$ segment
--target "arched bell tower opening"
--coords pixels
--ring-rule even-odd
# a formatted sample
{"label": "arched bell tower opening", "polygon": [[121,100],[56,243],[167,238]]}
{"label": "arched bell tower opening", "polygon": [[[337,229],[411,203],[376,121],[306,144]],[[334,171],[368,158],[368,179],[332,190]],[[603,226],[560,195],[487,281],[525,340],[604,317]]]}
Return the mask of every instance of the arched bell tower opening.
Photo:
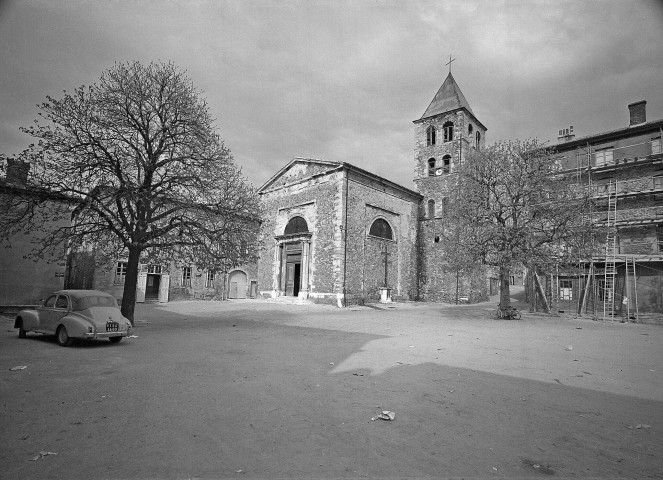
{"label": "arched bell tower opening", "polygon": [[309,285],[310,249],[312,234],[308,228],[308,224],[302,216],[294,216],[288,222],[282,235],[276,237],[279,268],[277,281],[279,296],[290,296],[308,299]]}

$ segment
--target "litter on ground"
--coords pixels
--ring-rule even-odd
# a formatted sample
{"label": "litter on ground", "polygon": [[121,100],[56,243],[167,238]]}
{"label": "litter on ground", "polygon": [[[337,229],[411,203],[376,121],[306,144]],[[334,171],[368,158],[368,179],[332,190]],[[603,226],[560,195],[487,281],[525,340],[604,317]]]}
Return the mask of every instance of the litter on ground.
{"label": "litter on ground", "polygon": [[395,413],[390,411],[382,411],[382,413],[381,413],[375,417],[374,417],[370,420],[374,421],[378,419],[389,421],[394,420],[395,418]]}
{"label": "litter on ground", "polygon": [[57,453],[48,451],[40,451],[39,453],[34,456],[29,460],[34,461],[40,460],[39,459],[49,455],[57,455]]}
{"label": "litter on ground", "polygon": [[11,371],[16,371],[23,370],[27,368],[27,366],[16,366],[9,369]]}

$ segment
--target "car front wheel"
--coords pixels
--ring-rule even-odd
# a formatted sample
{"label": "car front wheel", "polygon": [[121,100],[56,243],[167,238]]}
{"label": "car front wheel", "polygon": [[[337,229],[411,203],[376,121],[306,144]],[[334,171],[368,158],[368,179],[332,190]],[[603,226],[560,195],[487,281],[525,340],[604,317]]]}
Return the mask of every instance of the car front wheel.
{"label": "car front wheel", "polygon": [[119,336],[117,337],[109,337],[110,342],[114,344],[115,344],[119,343],[122,339],[124,337],[119,337]]}
{"label": "car front wheel", "polygon": [[56,334],[56,338],[57,342],[59,345],[64,347],[69,346],[73,343],[73,339],[69,337],[66,329],[64,325],[61,325],[57,330]]}

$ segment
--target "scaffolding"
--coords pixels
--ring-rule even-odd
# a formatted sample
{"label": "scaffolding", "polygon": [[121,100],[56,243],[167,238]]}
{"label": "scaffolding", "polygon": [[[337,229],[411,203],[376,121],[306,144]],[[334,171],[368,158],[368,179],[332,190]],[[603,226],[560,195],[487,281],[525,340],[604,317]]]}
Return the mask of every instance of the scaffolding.
{"label": "scaffolding", "polygon": [[[639,317],[637,293],[637,285],[636,266],[635,257],[632,257],[630,264],[632,268],[632,283],[633,283],[631,291],[629,291],[629,283],[628,279],[629,275],[629,264],[628,256],[625,257],[625,282],[626,302],[623,302],[622,308],[626,307],[626,320],[634,319],[636,323],[639,321]],[[633,313],[630,309],[632,304],[631,299],[633,299]]]}
{"label": "scaffolding", "polygon": [[[566,278],[575,278],[577,300],[568,283],[561,283],[558,271],[556,280],[551,274],[550,292],[553,305],[556,298],[560,300],[559,311],[575,309],[577,315],[587,314],[604,321],[639,322],[641,318],[638,299],[638,279],[636,267],[646,267],[645,257],[650,261],[652,254],[639,254],[635,252],[621,251],[618,226],[622,224],[627,225],[649,224],[661,214],[655,203],[651,212],[634,210],[630,219],[630,208],[620,213],[618,207],[624,195],[624,200],[635,195],[648,194],[658,194],[663,188],[663,176],[655,172],[648,183],[639,178],[616,179],[605,182],[595,178],[595,174],[605,172],[605,168],[623,168],[622,164],[642,160],[661,162],[662,137],[612,148],[613,152],[643,145],[651,144],[650,153],[640,157],[622,158],[613,157],[613,153],[602,155],[599,164],[598,151],[589,143],[576,146],[574,150],[557,159],[575,159],[575,165],[564,172],[575,177],[576,184],[585,184],[594,197],[604,200],[604,206],[596,211],[591,207],[589,214],[592,218],[600,211],[604,217],[598,221],[605,226],[605,245],[600,246],[600,254],[589,259],[578,258],[578,270],[574,273],[567,271]],[[634,248],[638,242],[629,239],[629,248]],[[663,253],[660,237],[658,251]],[[641,242],[651,243],[650,238]],[[597,163],[593,165],[595,155]]]}

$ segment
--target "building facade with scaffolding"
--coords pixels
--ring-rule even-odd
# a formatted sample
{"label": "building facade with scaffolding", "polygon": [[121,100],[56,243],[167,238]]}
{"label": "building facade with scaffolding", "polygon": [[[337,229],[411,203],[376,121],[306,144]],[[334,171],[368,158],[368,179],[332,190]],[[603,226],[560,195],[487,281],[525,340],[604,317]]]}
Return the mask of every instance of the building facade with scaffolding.
{"label": "building facade with scaffolding", "polygon": [[[552,311],[588,316],[601,320],[663,324],[663,157],[661,141],[663,129],[663,119],[646,122],[646,101],[629,104],[629,126],[576,139],[571,128],[560,130],[556,148],[563,173],[576,176],[578,182],[590,190],[595,210],[591,214],[593,220],[602,230],[602,243],[596,246],[594,257],[580,261],[578,269],[549,275],[544,282],[547,299],[542,299]],[[535,305],[538,296],[532,285],[530,297]]]}

